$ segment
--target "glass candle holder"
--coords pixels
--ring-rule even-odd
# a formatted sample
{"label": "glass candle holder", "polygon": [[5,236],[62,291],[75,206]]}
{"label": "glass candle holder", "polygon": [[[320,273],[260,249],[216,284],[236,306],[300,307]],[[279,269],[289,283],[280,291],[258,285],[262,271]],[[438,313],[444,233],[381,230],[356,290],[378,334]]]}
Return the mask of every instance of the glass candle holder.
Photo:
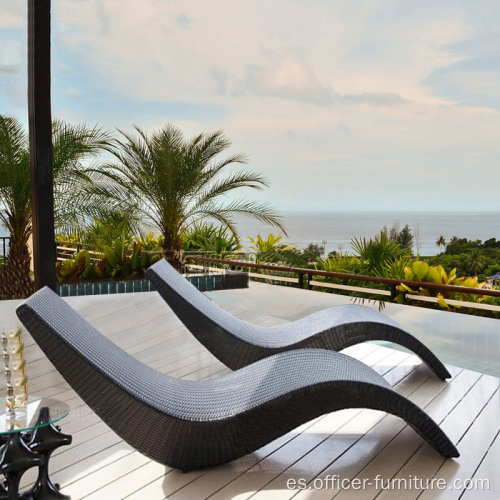
{"label": "glass candle holder", "polygon": [[25,411],[28,400],[28,392],[24,346],[22,336],[22,331],[20,327],[8,327],[3,330],[1,338],[3,356],[4,358],[6,382],[6,406],[8,410],[16,412]]}

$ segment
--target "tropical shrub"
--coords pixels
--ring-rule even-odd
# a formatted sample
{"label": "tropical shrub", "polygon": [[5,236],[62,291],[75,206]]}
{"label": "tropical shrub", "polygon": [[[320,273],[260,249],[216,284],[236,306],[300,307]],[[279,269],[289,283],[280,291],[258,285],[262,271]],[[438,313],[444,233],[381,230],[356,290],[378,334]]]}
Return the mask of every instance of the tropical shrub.
{"label": "tropical shrub", "polygon": [[359,256],[360,264],[360,273],[370,275],[380,271],[383,267],[401,257],[409,255],[409,251],[400,247],[396,241],[391,241],[385,233],[381,231],[380,235],[367,241],[366,238],[354,238],[351,242],[351,246],[354,252]]}
{"label": "tropical shrub", "polygon": [[140,233],[139,237],[135,237],[133,240],[141,244],[142,251],[161,252],[162,249],[163,235],[156,235],[152,232],[147,233]]}
{"label": "tropical shrub", "polygon": [[323,257],[325,252],[325,246],[312,243],[310,243],[304,248],[303,253],[308,255],[308,258],[313,257],[316,259],[319,259]]}
{"label": "tropical shrub", "polygon": [[[439,291],[425,287],[425,283],[430,283],[450,285],[482,289],[486,283],[480,283],[477,277],[456,277],[456,268],[447,274],[442,266],[431,266],[425,262],[421,262],[417,260],[410,266],[405,268],[405,281],[411,281],[422,282],[422,286],[417,289],[413,289],[403,284],[397,287],[399,291],[428,297],[436,297],[439,305],[441,308],[452,311],[457,309],[461,306],[451,306],[446,301],[447,299],[477,303],[489,303],[496,304],[498,301],[491,297],[478,294],[472,294],[450,291]],[[396,301],[402,303],[404,299],[403,294],[398,294]]]}
{"label": "tropical shrub", "polygon": [[227,227],[216,225],[212,223],[194,224],[187,232],[182,235],[182,239],[183,249],[185,253],[203,254],[203,256],[224,259],[230,259],[240,256],[239,252],[241,248],[238,237],[231,233]]}
{"label": "tropical shrub", "polygon": [[294,249],[294,247],[285,243],[280,243],[283,237],[282,235],[269,234],[265,239],[259,234],[255,239],[248,237],[252,245],[248,248],[251,252],[250,257],[255,259],[256,263],[276,263],[280,261],[280,252],[283,252]]}
{"label": "tropical shrub", "polygon": [[105,257],[96,264],[94,269],[94,273],[98,279],[107,278],[128,279],[144,275],[146,269],[161,258],[161,254],[157,253],[143,252],[141,244],[137,242],[129,243],[125,241],[116,240],[113,247],[105,246]]}
{"label": "tropical shrub", "polygon": [[405,279],[405,269],[409,267],[412,261],[409,257],[405,256],[401,256],[393,260],[389,259],[380,267],[374,271],[374,276],[386,278],[397,279]]}
{"label": "tropical shrub", "polygon": [[73,257],[63,261],[57,261],[56,266],[56,278],[58,282],[66,282],[71,283],[80,280],[84,280],[93,274],[92,269],[90,254],[88,250],[82,250],[74,255]]}
{"label": "tropical shrub", "polygon": [[58,261],[56,265],[56,274],[58,282],[65,283],[86,280],[119,279],[130,279],[144,276],[145,270],[155,262],[161,258],[161,253],[143,251],[140,243],[116,240],[112,247],[106,245],[104,250],[105,254],[103,258],[93,262],[89,250],[84,250],[80,251],[73,257],[64,261]]}
{"label": "tropical shrub", "polygon": [[[356,256],[351,256],[346,252],[344,253],[340,252],[335,254],[331,254],[327,259],[321,260],[314,266],[318,269],[330,272],[352,274],[358,274],[360,269],[360,261]],[[359,286],[359,282],[354,280],[322,276],[314,276],[315,281],[352,286]],[[336,293],[344,295],[351,294],[350,292],[339,289],[336,289]],[[325,287],[320,290],[332,292],[332,288]]]}

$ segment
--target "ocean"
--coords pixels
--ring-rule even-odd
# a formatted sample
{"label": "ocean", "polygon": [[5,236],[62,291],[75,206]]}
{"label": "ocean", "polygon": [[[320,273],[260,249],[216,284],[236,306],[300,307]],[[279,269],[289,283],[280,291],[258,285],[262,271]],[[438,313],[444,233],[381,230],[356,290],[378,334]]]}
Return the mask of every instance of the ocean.
{"label": "ocean", "polygon": [[[407,223],[414,234],[418,226],[420,237],[420,255],[431,256],[440,252],[435,242],[442,234],[447,241],[453,236],[484,240],[495,237],[500,241],[500,212],[417,212],[346,212],[282,212],[285,228],[288,234],[282,241],[294,243],[302,249],[310,243],[321,244],[325,241],[326,252],[336,250],[351,251],[350,241],[354,237],[371,238],[380,232],[384,225],[390,228],[396,220],[402,229]],[[265,236],[270,233],[278,234],[279,230],[248,219],[239,222],[238,229],[244,244],[250,244],[246,236],[253,237],[258,234]],[[413,251],[417,253],[414,245]]]}
{"label": "ocean", "polygon": [[[282,241],[293,243],[302,248],[310,243],[321,244],[326,241],[326,251],[351,251],[350,241],[354,237],[372,237],[380,231],[384,225],[390,228],[395,221],[399,222],[401,228],[407,223],[413,232],[419,228],[421,246],[419,254],[428,256],[437,254],[440,250],[435,243],[440,234],[447,240],[454,236],[485,240],[495,237],[500,241],[500,212],[394,212],[346,212],[334,211],[324,212],[288,211],[282,213],[288,236],[284,236]],[[265,238],[269,233],[279,234],[279,230],[248,219],[243,219],[238,222],[238,228],[244,246],[250,245],[247,236],[255,237],[259,233]],[[0,226],[0,236],[5,235],[5,231]]]}

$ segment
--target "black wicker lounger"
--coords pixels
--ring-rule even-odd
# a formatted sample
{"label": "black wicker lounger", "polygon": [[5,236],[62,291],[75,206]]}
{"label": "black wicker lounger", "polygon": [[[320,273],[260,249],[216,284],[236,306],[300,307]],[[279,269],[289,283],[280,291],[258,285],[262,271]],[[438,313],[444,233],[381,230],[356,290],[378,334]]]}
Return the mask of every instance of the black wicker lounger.
{"label": "black wicker lounger", "polygon": [[49,289],[44,287],[17,308],[17,314],[43,351],[70,385],[107,425],[138,451],[154,460],[172,467],[187,470],[209,467],[235,459],[255,450],[306,422],[323,414],[346,408],[370,408],[384,411],[403,418],[443,456],[449,458],[458,456],[458,451],[436,423],[416,405],[394,391],[386,381],[372,369],[357,360],[341,354],[317,349],[308,349],[277,354],[216,380],[191,381],[172,378],[141,363],[122,350],[80,317],[68,304]]}
{"label": "black wicker lounger", "polygon": [[437,357],[421,342],[403,329],[398,323],[379,312],[368,307],[357,305],[348,305],[336,306],[319,311],[289,324],[275,327],[263,327],[254,325],[239,319],[224,310],[197,289],[177,272],[166,260],[162,258],[145,272],[160,294],[174,312],[197,339],[215,356],[228,367],[235,370],[271,355],[281,352],[303,348],[321,348],[336,351],[340,351],[352,345],[371,340],[389,341],[403,346],[416,354],[442,379],[451,378],[450,373]]}

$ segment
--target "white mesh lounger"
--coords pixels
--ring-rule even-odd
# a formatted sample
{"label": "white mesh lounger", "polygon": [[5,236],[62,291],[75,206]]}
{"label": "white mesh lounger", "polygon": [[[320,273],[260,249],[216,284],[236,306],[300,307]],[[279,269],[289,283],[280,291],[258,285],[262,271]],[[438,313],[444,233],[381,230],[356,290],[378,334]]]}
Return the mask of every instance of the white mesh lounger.
{"label": "white mesh lounger", "polygon": [[336,306],[319,311],[292,323],[275,327],[263,327],[254,325],[239,319],[224,310],[198,290],[173,268],[166,260],[162,259],[149,268],[146,273],[160,294],[174,312],[196,338],[215,356],[228,367],[235,370],[271,355],[290,350],[305,348],[320,348],[339,351],[352,345],[371,340],[388,341],[401,345],[419,356],[442,380],[451,376],[447,369],[435,355],[421,342],[401,327],[398,323],[379,312],[367,307],[358,305],[348,305]]}
{"label": "white mesh lounger", "polygon": [[70,385],[107,425],[134,448],[154,460],[172,467],[188,470],[213,466],[238,458],[263,446],[300,425],[323,414],[346,408],[370,408],[384,411],[403,418],[444,457],[457,457],[459,452],[436,423],[416,405],[394,391],[380,375],[359,361],[338,353],[317,349],[307,349],[277,354],[215,380],[192,381],[176,379],[150,368],[123,351],[84,320],[62,299],[45,287],[17,308],[18,316],[49,359]]}

